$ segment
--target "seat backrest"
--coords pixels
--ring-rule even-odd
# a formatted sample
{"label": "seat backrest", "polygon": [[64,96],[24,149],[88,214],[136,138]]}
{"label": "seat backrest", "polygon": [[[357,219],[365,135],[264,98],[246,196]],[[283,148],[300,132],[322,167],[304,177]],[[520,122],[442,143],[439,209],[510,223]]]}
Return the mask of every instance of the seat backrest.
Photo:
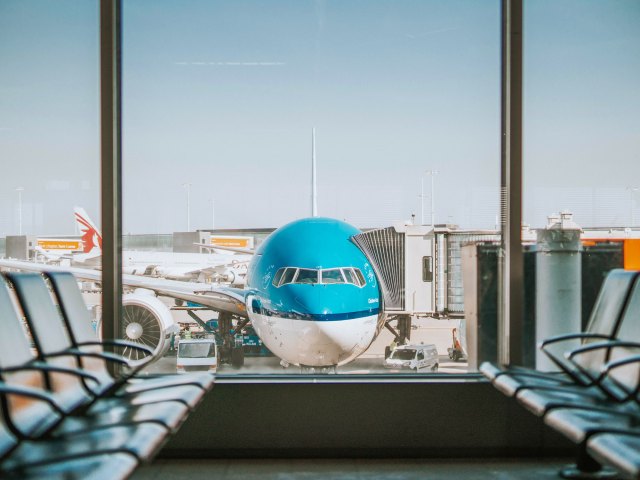
{"label": "seat backrest", "polygon": [[[609,272],[604,281],[590,315],[586,330],[587,332],[604,335],[615,338],[623,311],[626,305],[634,283],[638,276],[638,272],[619,269],[614,269]],[[603,339],[587,339],[582,343],[601,342]]]}
{"label": "seat backrest", "polygon": [[22,365],[31,361],[34,359],[26,333],[26,331],[16,310],[14,301],[4,277],[0,275],[0,368],[8,368]]}
{"label": "seat backrest", "polygon": [[[631,342],[640,344],[640,281],[637,281],[629,302],[621,320],[617,334],[617,339],[626,342]],[[635,391],[640,380],[640,363],[636,362],[625,366],[617,368],[611,371],[609,378],[628,393]],[[630,356],[635,356],[640,354],[640,347],[631,347],[624,346],[613,348],[607,360],[611,361],[623,359]]]}
{"label": "seat backrest", "polygon": [[[611,336],[613,339],[633,341],[635,339],[640,342],[640,319],[638,318],[640,314],[640,276],[635,272],[628,272],[635,274],[631,288],[622,302],[621,312],[615,322],[615,327]],[[580,370],[593,380],[599,377],[603,365],[612,359],[611,353],[615,351],[619,355],[625,355],[624,350],[617,349],[613,351],[606,349],[600,349],[585,353],[575,358],[575,362]],[[623,282],[615,282],[608,284],[611,288],[609,291],[611,295],[615,295],[619,301],[622,297],[622,292],[613,290],[613,285],[617,285],[621,290],[627,286],[627,281]],[[599,339],[590,341],[600,343],[604,341],[603,339]],[[619,309],[609,307],[613,313]],[[617,275],[616,281],[624,277]],[[598,301],[602,300],[600,295]]]}
{"label": "seat backrest", "polygon": [[[0,369],[6,369],[20,367],[32,363],[35,359],[32,353],[26,330],[17,309],[17,305],[3,276],[0,274]],[[24,396],[12,395],[4,395],[2,401],[7,419],[14,419],[13,425],[24,433],[31,433],[36,429],[40,429],[51,425],[57,421],[58,417],[54,410],[47,404]],[[46,391],[45,376],[37,370],[22,370],[2,374],[2,381],[9,386],[27,387]]]}
{"label": "seat backrest", "polygon": [[[98,337],[92,325],[92,321],[75,278],[70,272],[46,272],[45,275],[49,280],[56,297],[71,341],[75,347],[87,352],[103,352],[101,345],[79,346],[84,343],[97,341]],[[97,358],[85,358],[80,360],[83,368],[92,373],[97,373],[109,379],[105,362]]]}
{"label": "seat backrest", "polygon": [[92,321],[75,278],[70,272],[56,272],[46,272],[45,276],[49,278],[52,287],[57,297],[62,314],[67,327],[70,338],[74,345],[84,342],[94,341],[98,339],[97,335],[92,326]]}
{"label": "seat backrest", "polygon": [[[14,287],[21,307],[31,331],[35,346],[40,358],[47,363],[56,366],[78,369],[79,365],[76,358],[70,355],[51,358],[46,358],[47,355],[65,351],[74,348],[72,344],[60,313],[54,302],[44,278],[38,273],[10,273],[6,275]],[[74,375],[59,373],[48,373],[53,393],[57,393],[62,407],[67,410],[72,410],[91,400],[80,378]]]}

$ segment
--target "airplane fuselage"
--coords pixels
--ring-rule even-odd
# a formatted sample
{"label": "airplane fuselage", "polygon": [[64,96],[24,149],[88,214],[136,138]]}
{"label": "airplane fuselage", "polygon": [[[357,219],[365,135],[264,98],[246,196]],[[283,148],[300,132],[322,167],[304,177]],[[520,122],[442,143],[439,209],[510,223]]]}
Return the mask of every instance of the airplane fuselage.
{"label": "airplane fuselage", "polygon": [[314,367],[342,365],[362,354],[370,345],[384,324],[379,288],[375,273],[365,255],[349,238],[361,232],[347,223],[332,219],[315,217],[295,221],[276,230],[259,248],[250,264],[247,279],[248,294],[246,300],[248,315],[258,335],[272,352],[290,364]]}

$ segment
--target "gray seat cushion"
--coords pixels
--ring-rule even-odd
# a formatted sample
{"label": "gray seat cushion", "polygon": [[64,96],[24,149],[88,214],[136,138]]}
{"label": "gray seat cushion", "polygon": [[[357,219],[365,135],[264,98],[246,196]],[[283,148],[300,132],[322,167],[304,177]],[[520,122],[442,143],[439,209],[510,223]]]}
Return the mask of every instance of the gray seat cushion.
{"label": "gray seat cushion", "polygon": [[3,479],[12,480],[84,480],[88,479],[97,480],[115,480],[128,478],[138,464],[137,459],[129,454],[119,453],[121,454],[111,454],[93,455],[89,457],[70,460],[66,459],[57,460],[41,466],[25,466],[12,471],[0,470],[0,475]]}
{"label": "gray seat cushion", "polygon": [[600,462],[611,466],[624,473],[631,478],[640,479],[640,430],[635,433],[599,434],[593,436],[588,442],[588,449],[590,454]]}

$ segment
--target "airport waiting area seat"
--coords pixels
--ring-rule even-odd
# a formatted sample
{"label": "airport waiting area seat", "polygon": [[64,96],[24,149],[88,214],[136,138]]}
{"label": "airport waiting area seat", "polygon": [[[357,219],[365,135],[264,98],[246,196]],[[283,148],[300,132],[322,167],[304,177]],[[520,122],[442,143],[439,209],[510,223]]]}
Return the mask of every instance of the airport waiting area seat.
{"label": "airport waiting area seat", "polygon": [[[61,312],[65,312],[63,299],[55,296],[41,274],[8,274],[0,277],[0,439],[0,477],[12,478],[126,478],[139,463],[150,460],[170,436],[174,434],[213,383],[197,376],[182,379],[160,378],[133,380],[131,372],[119,377],[111,375],[105,367],[106,360],[126,364],[126,359],[111,352],[105,352],[95,340],[91,341],[90,349],[81,349],[70,341]],[[23,320],[23,314],[30,332],[29,338]],[[35,346],[35,355],[30,344],[30,338]],[[67,282],[66,287],[70,292],[71,283]]]}
{"label": "airport waiting area seat", "polygon": [[104,388],[109,392],[117,392],[130,393],[181,385],[191,385],[199,387],[206,392],[212,388],[214,377],[208,373],[191,373],[179,376],[174,375],[170,376],[164,375],[154,377],[138,375],[139,371],[146,366],[146,362],[141,362],[137,367],[127,374],[123,374],[120,378],[115,378],[110,375],[107,365],[114,362],[120,364],[120,358],[104,354],[103,346],[107,344],[121,348],[144,348],[143,346],[120,340],[112,340],[107,343],[96,339],[95,332],[91,325],[91,320],[75,278],[70,272],[47,272],[43,275],[49,280],[53,291],[58,300],[62,317],[66,325],[71,347],[82,352],[97,354],[92,359],[85,361],[85,368],[93,368],[93,373],[100,376],[105,383]]}
{"label": "airport waiting area seat", "polygon": [[[553,386],[576,383],[587,385],[592,384],[592,377],[584,373],[590,369],[587,364],[581,368],[563,357],[565,346],[577,340],[583,345],[616,338],[620,319],[634,283],[638,276],[637,272],[617,269],[610,272],[605,279],[590,315],[586,331],[571,333],[547,339],[540,345],[541,349],[560,370],[555,372],[543,372],[530,368],[515,366],[506,366],[491,362],[484,362],[480,367],[480,371],[492,382],[495,387],[507,396],[515,396],[520,390],[536,386]],[[602,359],[599,351],[590,357],[580,359],[598,366]]]}
{"label": "airport waiting area seat", "polygon": [[[640,478],[640,278],[637,272],[611,271],[603,285],[591,316],[590,331],[582,334],[567,335],[563,338],[580,338],[584,340],[579,347],[565,350],[562,361],[557,357],[554,363],[563,369],[561,373],[552,373],[484,364],[483,372],[499,390],[515,399],[532,413],[543,418],[546,425],[565,436],[578,447],[577,464],[560,473],[567,478],[604,478],[617,476],[618,472],[607,468],[612,467],[628,478]],[[510,377],[508,389],[500,379]],[[542,343],[542,347],[552,343],[553,339]]]}

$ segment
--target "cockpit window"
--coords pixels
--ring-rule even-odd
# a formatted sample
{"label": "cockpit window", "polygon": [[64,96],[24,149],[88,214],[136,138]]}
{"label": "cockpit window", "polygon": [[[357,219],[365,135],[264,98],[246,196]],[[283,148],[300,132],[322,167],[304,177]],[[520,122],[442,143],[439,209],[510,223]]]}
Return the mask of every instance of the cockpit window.
{"label": "cockpit window", "polygon": [[274,286],[279,287],[288,284],[315,284],[319,283],[326,284],[351,284],[360,287],[364,286],[366,282],[362,273],[358,268],[348,267],[326,269],[322,270],[291,267],[283,267],[278,270],[274,276],[272,282]]}
{"label": "cockpit window", "polygon": [[359,283],[352,268],[343,268],[342,271],[347,283],[356,284],[354,285],[359,285]]}
{"label": "cockpit window", "polygon": [[341,269],[335,268],[337,269],[332,269],[322,270],[322,284],[328,284],[345,283],[345,280],[342,274]]}
{"label": "cockpit window", "polygon": [[318,283],[318,271],[313,269],[298,269],[298,274],[293,283],[306,284],[313,284]]}
{"label": "cockpit window", "polygon": [[284,268],[284,272],[281,278],[279,285],[283,285],[288,283],[292,283],[295,276],[297,269],[295,268],[289,267],[285,269]]}
{"label": "cockpit window", "polygon": [[273,281],[274,282],[272,282],[274,286],[279,286],[281,280],[284,272],[285,270],[286,269],[282,268],[278,270],[274,276]]}

